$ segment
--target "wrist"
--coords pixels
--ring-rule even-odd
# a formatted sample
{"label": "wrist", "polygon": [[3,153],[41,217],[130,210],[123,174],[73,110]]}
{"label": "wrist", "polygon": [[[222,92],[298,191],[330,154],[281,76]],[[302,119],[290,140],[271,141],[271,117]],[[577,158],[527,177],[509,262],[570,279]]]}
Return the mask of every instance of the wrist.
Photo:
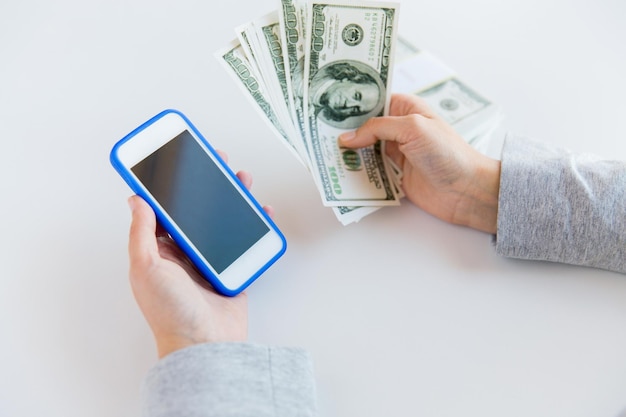
{"label": "wrist", "polygon": [[158,358],[161,359],[170,354],[176,351],[202,343],[203,342],[194,342],[190,340],[187,341],[183,340],[157,340],[156,345]]}
{"label": "wrist", "polygon": [[194,337],[190,337],[179,335],[172,336],[172,335],[159,337],[155,336],[158,358],[160,359],[178,350],[201,344],[208,344],[232,342],[245,342],[247,339],[245,332],[240,334],[204,335],[198,335]]}
{"label": "wrist", "polygon": [[497,220],[501,162],[483,155],[481,161],[476,167],[473,175],[468,176],[468,184],[463,194],[463,198],[457,209],[455,217],[455,223],[464,225],[488,233],[495,234],[497,230]]}

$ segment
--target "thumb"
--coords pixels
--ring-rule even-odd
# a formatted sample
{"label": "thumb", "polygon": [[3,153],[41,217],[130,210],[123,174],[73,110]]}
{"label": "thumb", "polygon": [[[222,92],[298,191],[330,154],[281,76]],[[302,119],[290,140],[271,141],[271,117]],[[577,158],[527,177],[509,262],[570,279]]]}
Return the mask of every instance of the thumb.
{"label": "thumb", "polygon": [[158,247],[155,235],[156,227],[156,219],[154,213],[149,205],[141,198],[141,197],[134,195],[127,200],[132,213],[132,219],[130,228],[128,249],[131,269],[137,268],[142,268],[153,262],[155,256],[159,256]]}
{"label": "thumb", "polygon": [[354,148],[359,148],[372,145],[380,140],[397,142],[399,144],[404,144],[409,142],[423,131],[423,123],[427,118],[418,114],[411,114],[404,116],[388,116],[369,119],[368,121],[355,131],[351,132],[347,132],[339,136],[339,145],[343,147]]}

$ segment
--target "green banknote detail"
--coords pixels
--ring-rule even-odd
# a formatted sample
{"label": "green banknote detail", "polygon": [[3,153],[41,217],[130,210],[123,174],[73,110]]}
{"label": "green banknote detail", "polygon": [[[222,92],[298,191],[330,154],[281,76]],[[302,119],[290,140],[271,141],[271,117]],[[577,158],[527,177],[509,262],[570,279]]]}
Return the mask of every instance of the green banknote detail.
{"label": "green banknote detail", "polygon": [[270,25],[262,27],[262,32],[271,56],[272,64],[278,80],[287,108],[290,108],[290,103],[284,62],[281,42],[276,33],[281,29],[278,23],[275,23]]}
{"label": "green banknote detail", "polygon": [[283,45],[283,51],[285,62],[285,71],[287,74],[287,85],[293,120],[298,133],[300,135],[305,153],[304,157],[309,158],[309,152],[306,140],[306,124],[304,110],[303,98],[304,54],[303,17],[304,10],[300,2],[293,0],[281,0],[281,8],[279,16],[281,24],[281,34]]}
{"label": "green banknote detail", "polygon": [[394,46],[396,10],[391,7],[314,3],[309,10],[310,15],[307,45],[306,78],[307,92],[306,109],[308,134],[307,139],[312,165],[315,169],[323,198],[327,205],[352,207],[361,205],[396,204],[398,200],[394,186],[388,174],[380,144],[352,152],[348,155],[336,145],[338,136],[342,133],[357,128],[370,118],[383,115],[390,96],[389,82],[392,63],[392,50]]}
{"label": "green banknote detail", "polygon": [[235,74],[245,87],[252,98],[273,125],[283,137],[287,140],[287,136],[279,122],[271,106],[261,91],[259,82],[256,78],[250,66],[238,51],[241,47],[237,46],[222,56],[224,60],[233,70]]}

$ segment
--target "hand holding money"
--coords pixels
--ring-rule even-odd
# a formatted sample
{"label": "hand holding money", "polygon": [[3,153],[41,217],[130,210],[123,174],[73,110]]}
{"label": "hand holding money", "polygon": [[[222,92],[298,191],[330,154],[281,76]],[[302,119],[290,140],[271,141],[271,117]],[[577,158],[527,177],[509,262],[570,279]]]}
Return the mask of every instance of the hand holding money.
{"label": "hand holding money", "polygon": [[[422,96],[469,142],[476,143],[491,133],[498,109],[459,80],[454,73],[430,55],[397,38],[399,4],[387,2],[343,0],[280,0],[277,11],[236,28],[237,39],[215,55],[237,82],[269,127],[311,174],[321,196],[323,204],[330,207],[344,225],[357,221],[384,206],[397,205],[402,196],[402,168],[387,157],[382,143],[374,140],[365,147],[351,148],[339,146],[338,137],[359,127],[372,118],[388,115],[392,89]],[[399,55],[400,71],[393,71],[396,47]],[[399,77],[399,82],[392,83],[392,75]]]}
{"label": "hand holding money", "polygon": [[381,144],[376,144],[359,150],[341,149],[337,142],[338,136],[361,125],[369,118],[387,114],[391,91],[391,79],[398,20],[396,3],[338,0],[315,1],[281,0],[278,11],[236,28],[237,40],[216,54],[230,74],[234,77],[274,132],[311,173],[325,205],[330,206],[343,224],[358,220],[382,206],[399,204],[399,174],[388,165]]}
{"label": "hand holding money", "polygon": [[354,148],[369,146],[379,140],[387,141],[387,153],[393,161],[403,172],[403,188],[408,198],[419,207],[445,221],[470,227],[492,233],[496,233],[496,228],[500,171],[500,162],[480,153],[472,147],[447,123],[430,108],[424,100],[416,96],[396,94],[392,98],[389,117],[372,118],[354,132],[345,133],[340,136],[340,144],[345,147]]}

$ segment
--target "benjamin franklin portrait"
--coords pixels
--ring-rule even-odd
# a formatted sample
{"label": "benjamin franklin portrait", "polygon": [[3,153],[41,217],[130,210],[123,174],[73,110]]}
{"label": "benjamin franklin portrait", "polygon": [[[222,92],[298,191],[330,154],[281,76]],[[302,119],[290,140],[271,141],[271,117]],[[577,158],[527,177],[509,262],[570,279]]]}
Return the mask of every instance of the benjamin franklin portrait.
{"label": "benjamin franklin portrait", "polygon": [[346,60],[332,63],[321,68],[313,77],[310,84],[309,101],[315,108],[316,116],[331,126],[344,129],[354,129],[363,124],[367,119],[380,115],[385,103],[386,95],[384,85],[377,72],[369,66],[359,62]]}

